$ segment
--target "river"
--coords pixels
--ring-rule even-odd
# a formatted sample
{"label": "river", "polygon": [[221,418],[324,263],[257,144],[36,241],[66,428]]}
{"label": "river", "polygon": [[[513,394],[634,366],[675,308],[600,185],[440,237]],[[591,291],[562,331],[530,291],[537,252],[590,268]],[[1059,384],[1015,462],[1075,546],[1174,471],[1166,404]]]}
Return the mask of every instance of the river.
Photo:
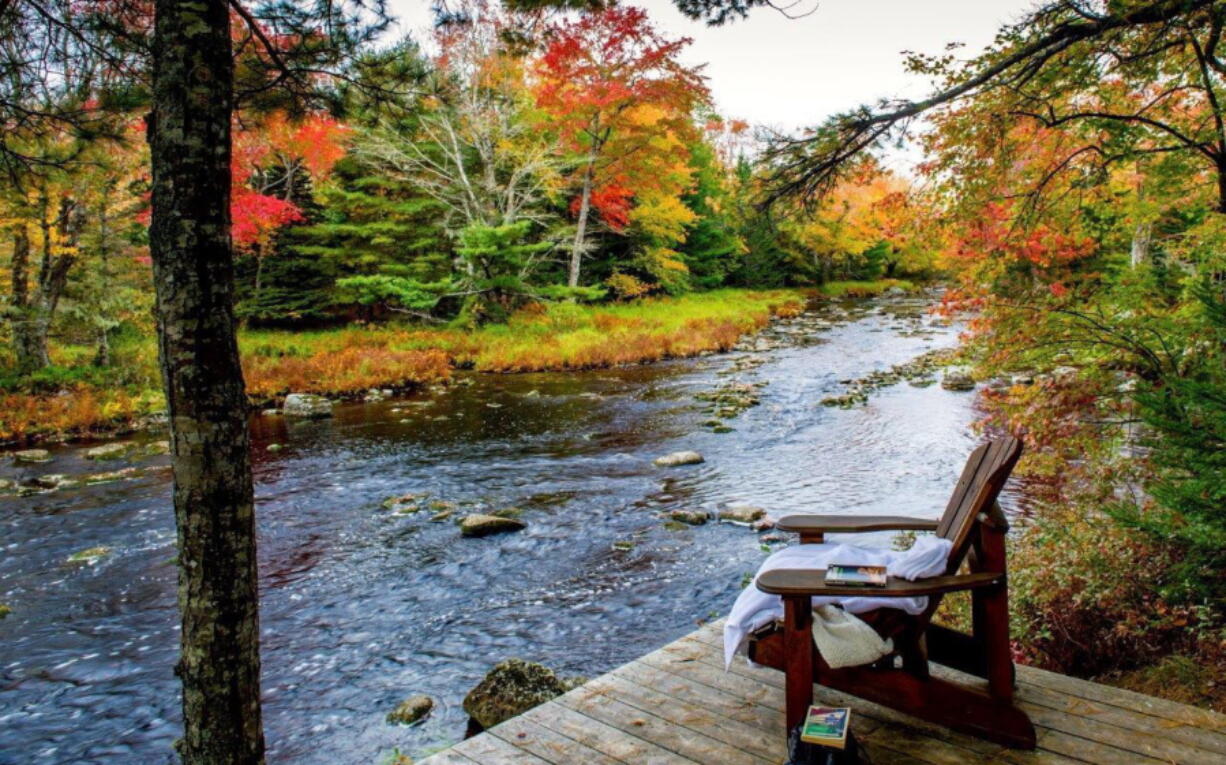
{"label": "river", "polygon": [[[761,506],[776,517],[793,511],[938,515],[975,440],[973,395],[902,383],[882,388],[863,407],[825,408],[818,401],[845,389],[843,382],[957,343],[957,330],[924,314],[929,296],[827,304],[796,319],[778,321],[735,353],[575,374],[473,375],[458,385],[385,402],[341,404],[331,419],[297,422],[264,415],[253,420],[260,562],[264,708],[270,763],[374,763],[396,750],[416,757],[460,739],[466,724],[460,700],[494,663],[511,655],[542,662],[563,674],[593,676],[648,652],[725,612],[769,546],[750,528],[724,523],[670,529],[659,516],[670,509],[717,509],[738,502]],[[0,500],[0,600],[14,609],[0,624],[0,763],[167,763],[179,729],[173,516],[166,456],[100,465],[84,460],[80,445],[55,448],[50,464],[0,467],[0,478],[23,479],[42,473],[84,474],[131,464],[140,470],[125,480]],[[518,507],[529,527],[520,533],[463,539],[452,521],[430,522],[430,513],[398,514],[381,506],[385,497],[427,492],[431,501],[455,503],[458,514]],[[725,420],[732,432],[713,432],[698,396],[732,382],[758,383],[759,404]],[[384,717],[400,700],[422,692],[438,702],[427,721],[411,728],[386,724]],[[701,465],[658,469],[651,459],[682,448],[706,455]],[[67,562],[73,553],[100,546],[111,550],[93,563]]]}

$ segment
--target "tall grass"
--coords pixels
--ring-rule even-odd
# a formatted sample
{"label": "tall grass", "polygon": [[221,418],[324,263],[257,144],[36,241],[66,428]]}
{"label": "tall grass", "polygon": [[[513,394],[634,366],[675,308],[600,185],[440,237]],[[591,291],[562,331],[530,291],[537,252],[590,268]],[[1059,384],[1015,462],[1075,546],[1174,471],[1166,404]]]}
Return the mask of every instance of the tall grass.
{"label": "tall grass", "polygon": [[[317,393],[341,398],[373,388],[405,388],[447,380],[455,367],[502,373],[595,368],[689,356],[732,348],[739,338],[766,325],[772,315],[793,315],[803,310],[803,298],[796,291],[721,290],[672,298],[653,298],[622,304],[587,306],[566,303],[536,304],[516,314],[506,323],[472,330],[395,325],[359,326],[317,331],[246,331],[240,334],[240,349],[249,396],[257,404],[271,403],[290,392]],[[153,337],[134,338],[118,357],[122,366],[98,372],[82,365],[57,367],[38,384],[0,380],[0,428],[0,441],[22,441],[57,435],[80,435],[128,423],[163,406]],[[86,357],[81,347],[57,348],[56,360]]]}

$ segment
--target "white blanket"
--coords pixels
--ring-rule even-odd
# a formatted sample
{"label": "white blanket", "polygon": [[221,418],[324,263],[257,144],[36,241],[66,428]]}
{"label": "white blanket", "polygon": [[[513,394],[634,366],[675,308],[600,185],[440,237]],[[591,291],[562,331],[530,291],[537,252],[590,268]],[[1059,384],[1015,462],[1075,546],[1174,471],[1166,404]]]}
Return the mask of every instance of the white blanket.
{"label": "white blanket", "polygon": [[[920,536],[910,550],[904,552],[881,550],[832,543],[795,545],[778,551],[764,561],[753,581],[738,597],[724,625],[725,664],[729,667],[735,654],[743,648],[749,633],[769,623],[783,618],[782,598],[756,589],[756,578],[764,572],[777,569],[824,569],[831,563],[858,565],[885,565],[889,575],[912,580],[944,574],[952,544],[949,540],[933,536]],[[860,613],[884,607],[900,609],[912,614],[921,613],[927,606],[927,597],[901,598],[859,597],[814,597],[813,607],[831,604],[840,605],[847,613]]]}

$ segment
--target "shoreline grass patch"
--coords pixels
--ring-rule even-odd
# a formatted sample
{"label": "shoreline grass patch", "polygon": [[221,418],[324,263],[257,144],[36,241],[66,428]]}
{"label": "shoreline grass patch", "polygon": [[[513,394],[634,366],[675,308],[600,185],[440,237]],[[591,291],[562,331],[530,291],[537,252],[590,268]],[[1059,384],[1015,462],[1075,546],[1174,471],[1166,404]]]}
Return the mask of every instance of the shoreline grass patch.
{"label": "shoreline grass patch", "polygon": [[[657,361],[729,350],[742,336],[763,328],[773,316],[795,316],[804,310],[805,296],[795,290],[723,290],[592,306],[569,303],[536,304],[512,316],[507,323],[468,329],[391,324],[302,331],[250,330],[240,331],[239,342],[249,399],[256,405],[268,405],[294,391],[340,398],[359,396],[372,388],[408,389],[447,381],[456,368],[496,373],[578,370]],[[164,409],[153,337],[134,338],[121,356],[131,368],[93,370],[87,375],[77,367],[56,368],[67,385],[20,386],[14,382],[7,392],[0,390],[0,442],[24,443],[125,430]],[[60,349],[59,358],[81,356],[71,346]]]}

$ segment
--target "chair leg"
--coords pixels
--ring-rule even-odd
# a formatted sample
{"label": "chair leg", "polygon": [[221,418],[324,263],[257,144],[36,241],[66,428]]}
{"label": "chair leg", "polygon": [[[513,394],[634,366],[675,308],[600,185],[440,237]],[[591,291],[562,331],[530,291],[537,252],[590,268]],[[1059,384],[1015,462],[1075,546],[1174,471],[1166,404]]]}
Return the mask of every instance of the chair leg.
{"label": "chair leg", "polygon": [[1014,690],[1014,671],[1010,646],[1007,588],[1002,585],[988,590],[974,591],[973,596],[973,614],[976,637],[980,637],[984,646],[986,670],[990,696],[1000,701],[1012,702]]}
{"label": "chair leg", "polygon": [[785,596],[783,600],[785,613],[783,638],[785,658],[786,722],[788,731],[803,723],[813,699],[814,672],[813,668],[814,648],[812,633],[812,605],[810,596]]}
{"label": "chair leg", "polygon": [[918,677],[926,679],[930,676],[926,639],[925,635],[922,631],[918,632],[909,628],[896,639],[903,643],[899,648],[899,653],[902,659],[902,665],[905,670]]}

